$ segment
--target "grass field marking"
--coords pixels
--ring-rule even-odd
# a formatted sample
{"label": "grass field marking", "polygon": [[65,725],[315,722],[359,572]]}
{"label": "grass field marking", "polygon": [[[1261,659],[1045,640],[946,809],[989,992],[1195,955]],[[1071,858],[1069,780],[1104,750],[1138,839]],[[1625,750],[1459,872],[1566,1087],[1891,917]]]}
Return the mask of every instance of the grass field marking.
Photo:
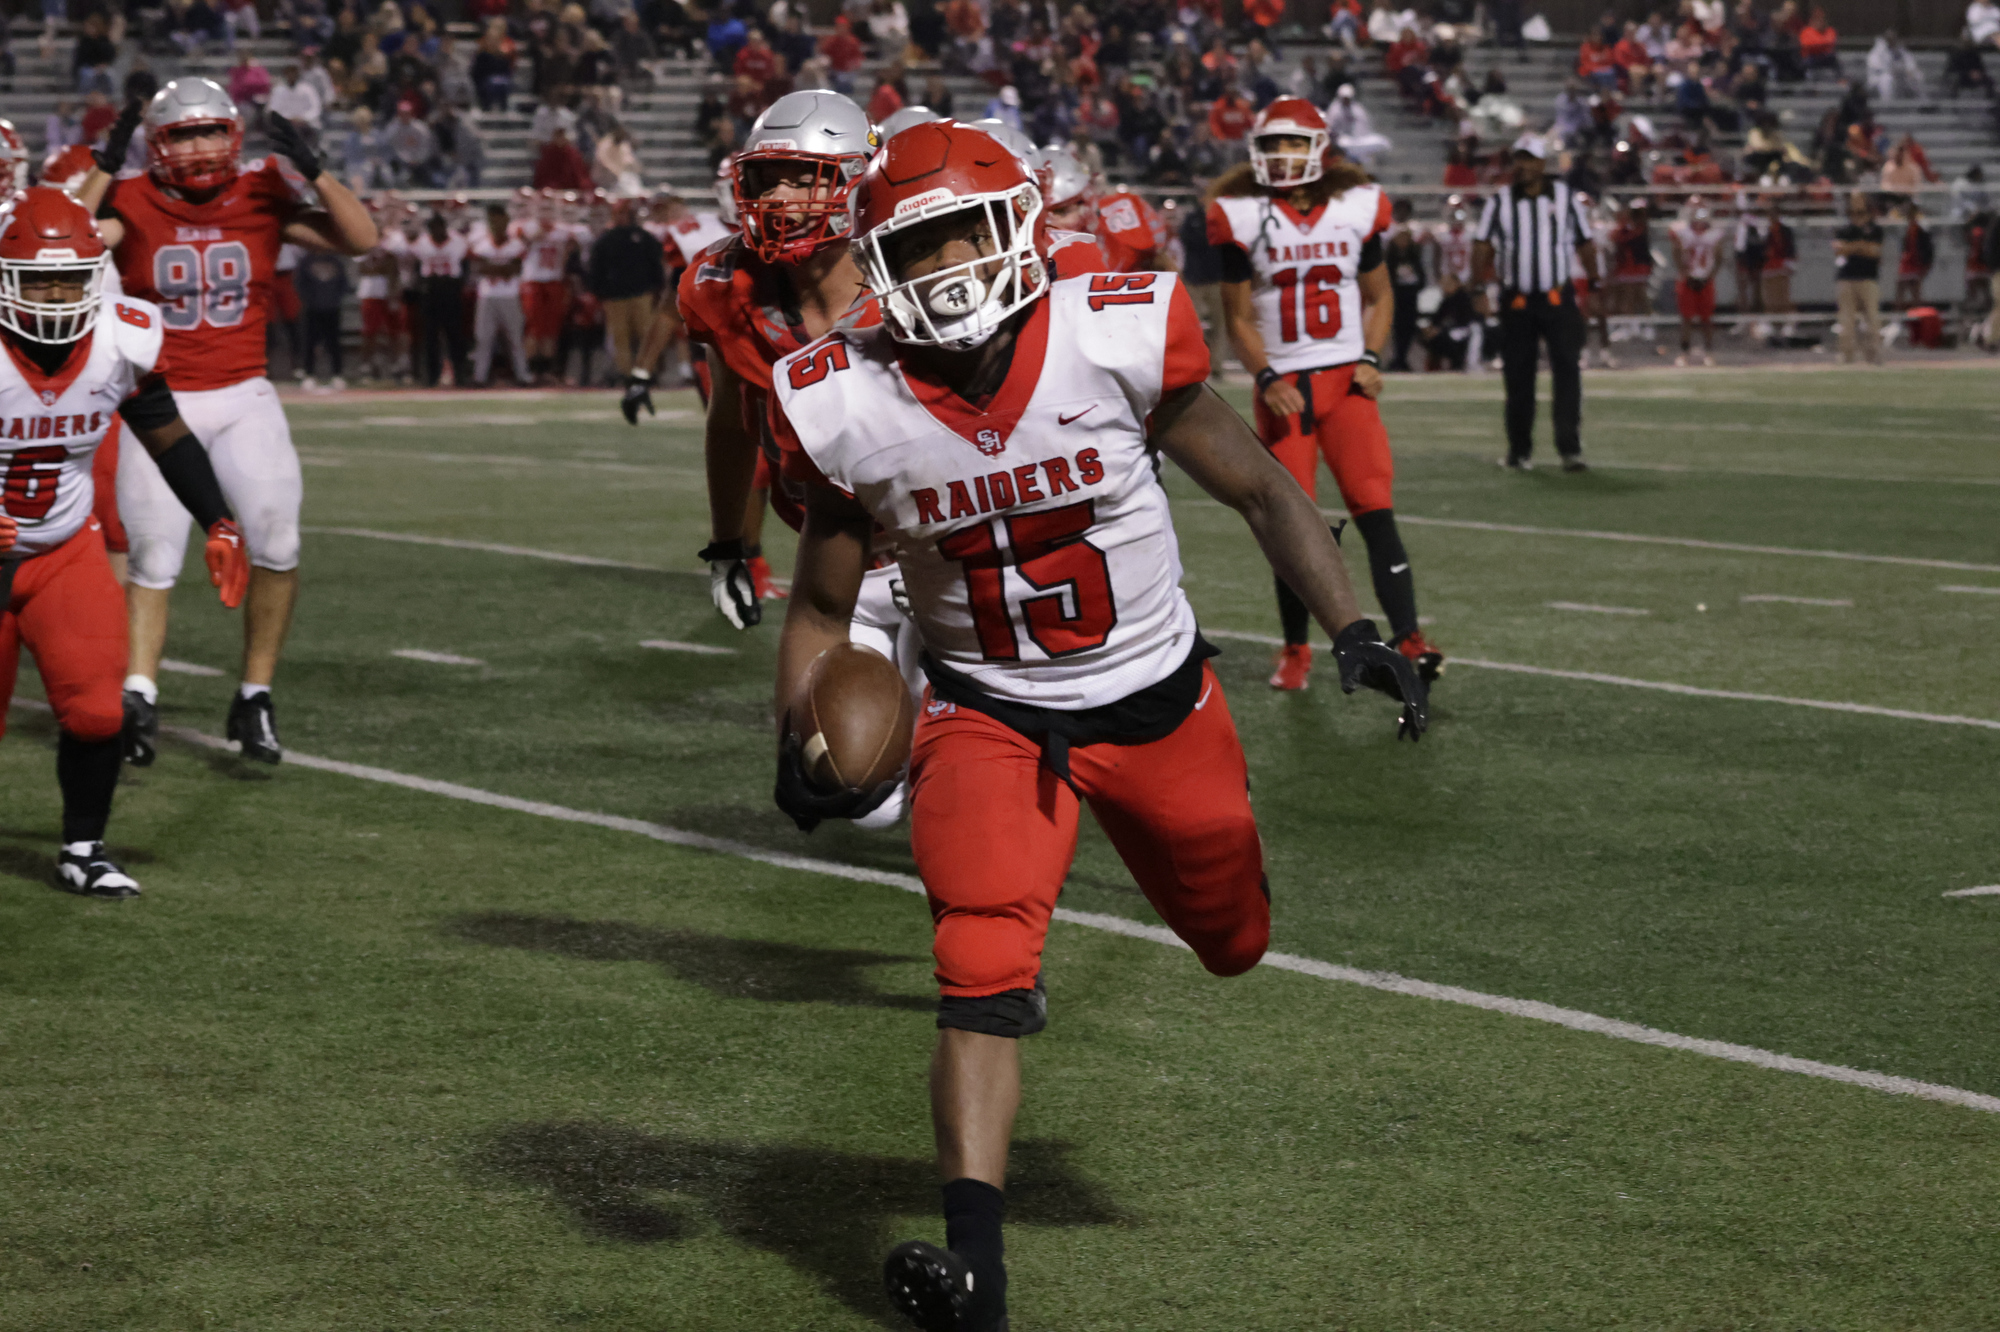
{"label": "grass field marking", "polygon": [[393,649],[389,655],[399,658],[427,663],[458,666],[483,666],[487,664],[484,660],[448,653],[419,649],[406,649]]}
{"label": "grass field marking", "polygon": [[481,542],[408,533],[398,533],[351,527],[303,526],[301,532],[316,535],[333,535],[510,555],[584,566],[613,568],[656,573],[668,573],[707,577],[706,571],[671,569],[598,557],[494,543]]}
{"label": "grass field marking", "polygon": [[1836,599],[1803,597],[1780,594],[1747,594],[1740,597],[1742,603],[1776,603],[1838,608],[1851,608],[1854,604],[1851,599]]}
{"label": "grass field marking", "polygon": [[1947,898],[1957,898],[1983,896],[2000,896],[2000,884],[1996,884],[1945,891],[1942,895]]}
{"label": "grass field marking", "polygon": [[1645,616],[1652,614],[1650,609],[1611,606],[1589,603],[1555,600],[1545,602],[1544,607],[1558,610],[1616,615]]}
{"label": "grass field marking", "polygon": [[218,668],[172,659],[162,658],[159,663],[159,669],[163,672],[200,677],[221,677],[226,673]]}
{"label": "grass field marking", "polygon": [[[1397,514],[1398,521],[1417,525],[1535,536],[1567,537],[1641,544],[1656,544],[1726,552],[1793,557],[1804,557],[1946,569],[1984,573],[2000,573],[2000,566],[1958,561],[1782,547],[1597,530],[1556,528]],[[1348,516],[1344,510],[1322,510],[1329,517],[1340,518]]]}
{"label": "grass field marking", "polygon": [[[1749,1046],[1686,1036],[1577,1010],[1422,981],[1387,972],[1366,971],[1291,954],[1267,953],[1260,966],[1407,996],[1467,1006],[1619,1039],[1848,1084],[1871,1090],[1943,1102],[1990,1113],[2000,1113],[2000,1098],[1958,1088],[1789,1056]],[[288,764],[521,813],[641,835],[660,842],[729,855],[777,867],[865,882],[922,895],[924,885],[913,876],[776,852],[727,839],[692,833],[655,823],[521,799],[458,784],[288,751]],[[1060,922],[1186,950],[1187,946],[1167,929],[1113,915],[1057,908],[1053,916]],[[161,731],[204,748],[235,753],[236,744],[190,728],[170,726]],[[46,712],[45,702],[26,705]]]}
{"label": "grass field marking", "polygon": [[[1862,483],[1992,486],[2000,486],[2000,477],[1922,476],[1903,474],[1870,474],[1712,466],[1693,464],[1613,460],[1592,457],[1590,467],[1605,470],[1632,470],[1691,476],[1715,475]],[[1490,465],[1490,455],[1486,452],[1427,450],[1408,454],[1414,458],[1446,456],[1477,459]]]}
{"label": "grass field marking", "polygon": [[1633,688],[1647,689],[1687,696],[1776,704],[1821,710],[1941,724],[1966,726],[2000,731],[2000,720],[1922,712],[1871,705],[1699,687],[1668,682],[1650,681],[1601,673],[1567,670],[1457,656],[1449,659],[1455,665]]}
{"label": "grass field marking", "polygon": [[1956,594],[1973,594],[2000,595],[2000,586],[1958,585],[1939,585],[1938,591]]}
{"label": "grass field marking", "polygon": [[737,649],[681,641],[677,640],[656,639],[640,641],[639,647],[648,649],[684,652],[705,655],[737,655]]}

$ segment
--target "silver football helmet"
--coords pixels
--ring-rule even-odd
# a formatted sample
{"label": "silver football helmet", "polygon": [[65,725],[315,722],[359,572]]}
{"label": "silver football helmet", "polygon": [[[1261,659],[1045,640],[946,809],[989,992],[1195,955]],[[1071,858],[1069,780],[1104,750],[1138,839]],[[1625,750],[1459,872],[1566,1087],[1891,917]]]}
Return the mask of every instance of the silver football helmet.
{"label": "silver football helmet", "polygon": [[902,108],[885,118],[878,127],[879,136],[885,142],[896,134],[915,125],[940,121],[946,118],[927,107],[919,105],[910,105]]}
{"label": "silver football helmet", "polygon": [[[772,104],[754,123],[734,159],[736,208],[742,233],[753,252],[768,262],[797,263],[824,246],[844,240],[848,226],[847,194],[881,140],[862,109],[848,98],[832,92],[813,90],[790,93]],[[811,168],[812,178],[805,190],[786,198],[768,197],[784,178],[799,179],[801,166]]]}
{"label": "silver football helmet", "polygon": [[1057,145],[1035,148],[1030,157],[1030,165],[1039,173],[1046,171],[1048,175],[1048,207],[1051,212],[1082,201],[1092,183],[1091,174],[1068,148]]}
{"label": "silver football helmet", "polygon": [[[162,183],[190,189],[207,189],[227,184],[237,173],[244,129],[241,113],[223,88],[209,79],[190,76],[170,81],[155,94],[142,117],[152,175]],[[213,142],[218,134],[224,142]]]}

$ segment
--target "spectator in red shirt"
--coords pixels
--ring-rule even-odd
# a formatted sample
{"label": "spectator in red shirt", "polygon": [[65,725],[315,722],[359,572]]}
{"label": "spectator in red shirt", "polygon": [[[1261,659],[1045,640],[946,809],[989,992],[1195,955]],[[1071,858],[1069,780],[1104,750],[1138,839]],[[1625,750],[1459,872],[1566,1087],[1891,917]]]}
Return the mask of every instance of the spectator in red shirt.
{"label": "spectator in red shirt", "polygon": [[834,19],[834,32],[821,41],[820,53],[826,60],[836,88],[844,95],[852,95],[854,75],[864,61],[863,47],[853,33],[845,14]]}
{"label": "spectator in red shirt", "polygon": [[752,78],[761,87],[777,76],[781,68],[779,58],[760,29],[751,29],[744,46],[739,49],[732,66],[735,76]]}
{"label": "spectator in red shirt", "polygon": [[1624,72],[1628,91],[1634,98],[1649,96],[1655,77],[1653,62],[1648,52],[1637,36],[1638,23],[1628,21],[1624,26],[1622,36],[1612,49],[1612,58],[1617,67]]}
{"label": "spectator in red shirt", "polygon": [[1618,82],[1617,63],[1613,55],[1614,48],[1601,41],[1594,33],[1581,44],[1576,71],[1579,78],[1603,91],[1615,91]]}
{"label": "spectator in red shirt", "polygon": [[566,129],[558,124],[537,159],[532,179],[534,188],[587,193],[595,187],[591,173],[580,152],[570,140]]}
{"label": "spectator in red shirt", "polygon": [[86,108],[80,117],[79,126],[83,142],[87,144],[97,144],[99,136],[117,120],[119,113],[118,109],[111,105],[102,91],[93,88],[85,96]]}
{"label": "spectator in red shirt", "polygon": [[1420,99],[1423,89],[1423,79],[1428,52],[1426,45],[1413,29],[1406,27],[1384,54],[1384,68],[1395,78],[1405,97],[1413,101]]}
{"label": "spectator in red shirt", "polygon": [[1243,9],[1245,19],[1260,30],[1259,35],[1268,39],[1270,32],[1285,18],[1286,0],[1244,0]]}
{"label": "spectator in red shirt", "polygon": [[1208,124],[1212,137],[1221,142],[1236,143],[1243,141],[1256,116],[1255,108],[1240,90],[1231,90],[1214,100],[1209,113]]}
{"label": "spectator in red shirt", "polygon": [[871,122],[879,124],[904,106],[905,101],[896,84],[893,72],[885,71],[877,75],[876,86],[867,107],[867,113]]}
{"label": "spectator in red shirt", "polygon": [[1813,7],[1811,21],[1799,32],[1798,41],[1803,64],[1809,80],[1817,71],[1830,71],[1837,79],[1841,72],[1839,60],[1836,52],[1838,33],[1827,20],[1823,7]]}

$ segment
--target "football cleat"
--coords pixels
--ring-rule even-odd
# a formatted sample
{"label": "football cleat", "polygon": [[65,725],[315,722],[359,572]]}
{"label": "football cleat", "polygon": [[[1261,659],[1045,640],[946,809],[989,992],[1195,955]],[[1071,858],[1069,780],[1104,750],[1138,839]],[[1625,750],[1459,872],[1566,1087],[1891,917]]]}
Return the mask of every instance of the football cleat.
{"label": "football cleat", "polygon": [[885,1288],[892,1305],[922,1332],[1008,1332],[1009,1321],[1005,1315],[979,1326],[971,1322],[974,1278],[967,1264],[958,1254],[923,1241],[912,1241],[898,1245],[887,1258],[884,1269]]}
{"label": "football cleat", "polygon": [[760,555],[749,557],[746,562],[751,573],[755,593],[759,600],[783,599],[788,596],[788,592],[777,587],[774,582],[771,570],[766,559]]}
{"label": "football cleat", "polygon": [[67,891],[85,896],[113,899],[126,899],[141,893],[140,885],[110,859],[104,842],[65,844],[59,855],[58,870],[61,886]]}
{"label": "football cleat", "polygon": [[155,760],[158,725],[157,706],[135,690],[125,690],[123,694],[123,723],[121,734],[123,758],[135,766],[151,766]]}
{"label": "football cleat", "polygon": [[275,730],[274,706],[270,692],[266,691],[246,699],[239,694],[232,702],[226,724],[226,738],[240,742],[242,757],[270,764],[282,762],[283,748]]}
{"label": "football cleat", "polygon": [[1588,471],[1588,465],[1579,453],[1565,456],[1562,462],[1562,470],[1566,473],[1578,473]]}
{"label": "football cleat", "polygon": [[1275,659],[1276,668],[1269,681],[1270,687],[1277,690],[1298,691],[1307,689],[1312,657],[1310,645],[1285,645]]}
{"label": "football cleat", "polygon": [[1427,641],[1420,630],[1414,630],[1392,641],[1392,645],[1407,659],[1413,663],[1426,684],[1435,682],[1444,670],[1445,656]]}
{"label": "football cleat", "polygon": [[1533,463],[1529,458],[1507,455],[1497,460],[1497,465],[1505,469],[1525,472],[1533,470]]}

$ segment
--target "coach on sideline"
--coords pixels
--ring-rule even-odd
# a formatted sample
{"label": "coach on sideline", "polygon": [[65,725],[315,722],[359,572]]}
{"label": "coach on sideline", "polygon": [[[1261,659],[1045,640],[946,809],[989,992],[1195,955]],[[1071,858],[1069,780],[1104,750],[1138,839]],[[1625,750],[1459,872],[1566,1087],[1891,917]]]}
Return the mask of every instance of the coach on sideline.
{"label": "coach on sideline", "polygon": [[1581,359],[1586,334],[1573,280],[1580,271],[1595,281],[1597,266],[1584,203],[1566,182],[1547,180],[1548,141],[1530,134],[1514,144],[1512,181],[1487,201],[1476,231],[1473,256],[1475,281],[1488,290],[1497,277],[1501,289],[1500,334],[1506,401],[1507,452],[1500,465],[1517,470],[1530,469],[1540,342],[1547,344],[1552,373],[1555,446],[1566,472],[1586,471],[1581,450]]}

